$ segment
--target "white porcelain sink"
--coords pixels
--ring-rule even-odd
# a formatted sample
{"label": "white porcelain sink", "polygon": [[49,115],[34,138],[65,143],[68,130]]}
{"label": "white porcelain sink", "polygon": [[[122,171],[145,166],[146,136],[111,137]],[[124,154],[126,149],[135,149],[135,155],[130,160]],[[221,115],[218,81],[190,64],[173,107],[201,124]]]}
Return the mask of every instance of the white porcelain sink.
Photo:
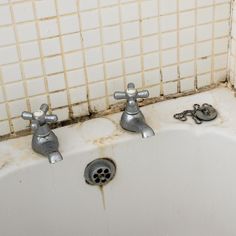
{"label": "white porcelain sink", "polygon": [[[47,159],[36,154],[30,149],[31,136],[21,138],[0,143],[0,236],[132,236],[230,236],[236,235],[236,114],[236,100],[228,89],[221,88],[209,92],[156,104],[142,108],[148,123],[156,131],[156,136],[142,140],[141,135],[128,133],[119,128],[119,122],[120,114],[115,114],[105,118],[95,119],[84,123],[62,128],[55,130],[60,142],[60,147],[64,160],[54,165],[50,165]],[[108,184],[102,188],[91,186],[85,183],[83,176],[86,165],[93,160],[102,157],[109,157],[116,163],[117,171],[115,178]],[[190,108],[193,103],[211,103],[219,112],[218,118],[214,121],[197,126],[191,119],[183,123],[172,118],[174,113]]]}

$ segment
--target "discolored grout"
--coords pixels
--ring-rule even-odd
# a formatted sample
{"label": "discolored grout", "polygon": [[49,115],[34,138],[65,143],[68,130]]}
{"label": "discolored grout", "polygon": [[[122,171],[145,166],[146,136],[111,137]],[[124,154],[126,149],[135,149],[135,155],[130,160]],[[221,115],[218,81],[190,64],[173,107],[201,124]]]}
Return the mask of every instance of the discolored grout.
{"label": "discolored grout", "polygon": [[[63,127],[81,122],[84,122],[91,119],[103,117],[109,115],[123,111],[125,107],[125,102],[120,102],[110,106],[109,109],[105,110],[106,111],[95,112],[90,109],[89,114],[84,116],[78,117],[74,117],[73,119],[69,119],[64,121],[61,121],[55,124],[51,124],[50,127],[53,129]],[[149,98],[141,100],[138,102],[140,107],[142,107],[153,104],[169,100],[187,96],[204,92],[211,90],[218,87],[222,86],[228,87],[234,90],[233,86],[228,86],[228,82],[223,82],[225,83],[216,84],[207,86],[196,90],[192,90],[187,92],[183,92],[159,97]],[[5,140],[18,138],[19,137],[30,135],[32,133],[30,129],[26,129],[15,133],[2,136],[0,136],[0,142]]]}

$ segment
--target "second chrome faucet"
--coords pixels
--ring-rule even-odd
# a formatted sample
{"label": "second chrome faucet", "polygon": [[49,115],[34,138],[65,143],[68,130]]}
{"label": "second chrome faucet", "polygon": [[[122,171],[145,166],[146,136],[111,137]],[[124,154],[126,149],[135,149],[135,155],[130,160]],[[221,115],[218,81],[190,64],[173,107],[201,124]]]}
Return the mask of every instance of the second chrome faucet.
{"label": "second chrome faucet", "polygon": [[125,92],[115,92],[114,94],[114,98],[118,100],[121,99],[127,99],[127,104],[125,110],[122,115],[120,123],[121,127],[126,130],[133,132],[137,132],[141,133],[143,138],[148,138],[146,137],[154,136],[155,134],[152,128],[146,124],[146,122],[143,114],[139,108],[137,100],[139,98],[146,98],[150,95],[149,94],[148,90],[146,90],[138,92],[133,83],[129,83]]}

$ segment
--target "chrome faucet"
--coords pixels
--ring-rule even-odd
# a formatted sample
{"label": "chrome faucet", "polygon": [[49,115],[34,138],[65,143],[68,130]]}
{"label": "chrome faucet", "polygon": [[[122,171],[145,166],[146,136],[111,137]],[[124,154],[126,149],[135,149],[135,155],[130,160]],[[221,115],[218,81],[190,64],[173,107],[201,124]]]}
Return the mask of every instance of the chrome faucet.
{"label": "chrome faucet", "polygon": [[133,132],[137,132],[141,133],[143,138],[148,138],[146,137],[154,136],[155,134],[151,127],[150,127],[146,124],[145,119],[143,114],[139,108],[137,101],[137,98],[146,98],[150,95],[149,94],[148,90],[146,90],[139,92],[136,90],[134,83],[129,83],[126,91],[124,92],[115,92],[114,94],[114,98],[118,100],[121,99],[127,99],[127,104],[125,110],[122,115],[120,123],[121,127],[126,130]]}
{"label": "chrome faucet", "polygon": [[49,108],[47,104],[42,104],[39,110],[32,113],[24,111],[21,116],[25,120],[31,120],[31,128],[34,132],[32,142],[32,149],[36,152],[44,156],[48,157],[49,163],[53,164],[59,161],[63,160],[63,158],[59,151],[58,152],[59,143],[56,135],[53,133],[48,125],[48,123],[52,123],[57,121],[58,117],[55,115],[46,115],[47,111],[48,113]]}

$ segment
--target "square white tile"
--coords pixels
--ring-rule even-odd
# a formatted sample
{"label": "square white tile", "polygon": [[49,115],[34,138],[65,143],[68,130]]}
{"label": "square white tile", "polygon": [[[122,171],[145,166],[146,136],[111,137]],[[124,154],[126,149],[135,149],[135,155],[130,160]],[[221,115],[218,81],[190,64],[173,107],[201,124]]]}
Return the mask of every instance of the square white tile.
{"label": "square white tile", "polygon": [[47,18],[51,17],[56,16],[56,10],[55,1],[53,0],[40,0],[35,2],[36,10],[37,17],[41,19],[43,18]]}
{"label": "square white tile", "polygon": [[22,2],[15,4],[14,4],[12,8],[13,8],[14,18],[17,23],[20,22],[30,21],[34,19],[33,6],[31,1],[26,1],[28,2]]}
{"label": "square white tile", "polygon": [[12,23],[12,20],[10,11],[10,7],[6,5],[2,5],[4,6],[0,6],[0,23],[1,27],[3,25],[7,25]]}
{"label": "square white tile", "polygon": [[102,25],[105,26],[117,24],[119,23],[119,10],[118,6],[114,6],[114,7],[103,8],[101,9],[101,13],[100,13],[101,15]]}

